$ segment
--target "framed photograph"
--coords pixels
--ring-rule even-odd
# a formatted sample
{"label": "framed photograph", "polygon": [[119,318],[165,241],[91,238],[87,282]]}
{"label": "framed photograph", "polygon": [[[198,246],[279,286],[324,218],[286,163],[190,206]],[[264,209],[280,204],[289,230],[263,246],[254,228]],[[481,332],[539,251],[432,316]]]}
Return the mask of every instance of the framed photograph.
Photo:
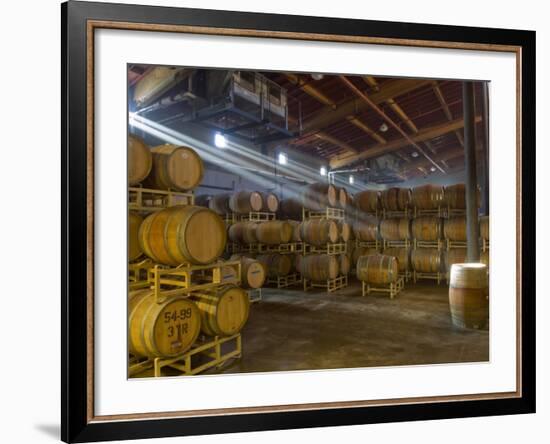
{"label": "framed photograph", "polygon": [[535,412],[535,32],[71,1],[62,5],[62,253],[62,440],[81,442],[527,413]]}

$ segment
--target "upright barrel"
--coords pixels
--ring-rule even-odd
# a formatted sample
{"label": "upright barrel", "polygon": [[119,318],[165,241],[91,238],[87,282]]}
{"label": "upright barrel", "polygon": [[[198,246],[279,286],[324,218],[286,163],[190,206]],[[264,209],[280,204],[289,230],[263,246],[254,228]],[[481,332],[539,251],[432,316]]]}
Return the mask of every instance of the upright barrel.
{"label": "upright barrel", "polygon": [[319,218],[311,218],[302,222],[300,235],[304,242],[317,246],[322,246],[328,243],[337,243],[339,236],[338,226],[334,220]]}
{"label": "upright barrel", "polygon": [[153,165],[149,177],[147,178],[146,185],[152,188],[166,190],[173,190],[184,191],[191,190],[198,186],[202,180],[204,172],[204,168],[203,163],[199,155],[191,147],[166,144],[152,148],[153,160]]}
{"label": "upright barrel", "polygon": [[207,208],[195,206],[175,206],[150,214],[143,222],[140,227],[138,236],[140,246],[144,253],[157,263],[175,266],[185,263],[190,263],[199,265],[212,263],[224,252],[226,241],[226,230],[223,220],[216,214]]}
{"label": "upright barrel", "polygon": [[242,190],[235,193],[230,197],[229,202],[229,207],[233,213],[242,214],[246,214],[252,212],[260,212],[263,206],[263,201],[262,196],[259,192],[255,191]]}
{"label": "upright barrel", "polygon": [[399,218],[393,218],[385,219],[380,222],[380,234],[382,238],[386,240],[391,241],[407,240],[411,238],[410,227],[410,219],[405,217]]}
{"label": "upright barrel", "polygon": [[462,216],[453,216],[444,220],[444,235],[446,239],[453,241],[467,241],[466,232],[466,217]]}
{"label": "upright barrel", "polygon": [[129,350],[132,355],[139,357],[160,357],[167,358],[176,356],[188,350],[196,340],[200,332],[201,322],[200,312],[194,302],[184,297],[173,297],[166,299],[161,303],[157,303],[154,293],[151,289],[145,289],[129,292],[128,328]]}
{"label": "upright barrel", "polygon": [[353,227],[353,233],[356,239],[360,241],[367,242],[374,241],[378,239],[379,226],[379,220],[373,217],[371,218],[360,219],[354,222]]}
{"label": "upright barrel", "polygon": [[139,244],[139,229],[143,221],[143,219],[138,213],[134,212],[129,212],[128,217],[128,259],[130,262],[135,260],[141,256],[143,252]]}
{"label": "upright barrel", "polygon": [[424,216],[413,219],[411,226],[411,230],[413,238],[420,241],[428,241],[432,242],[441,239],[442,231],[442,223],[441,218],[430,216]]}
{"label": "upright barrel", "polygon": [[258,223],[256,229],[256,236],[259,243],[270,245],[275,245],[289,243],[292,237],[293,231],[292,225],[286,221],[276,220],[275,220]]}
{"label": "upright barrel", "polygon": [[419,248],[411,251],[411,262],[414,270],[418,272],[425,273],[435,273],[442,272],[443,264],[441,251],[434,248]]}
{"label": "upright barrel", "polygon": [[268,278],[273,278],[282,277],[286,276],[291,273],[292,269],[292,262],[288,255],[272,254],[266,254],[262,255],[258,255],[256,258],[263,266],[266,271]]}
{"label": "upright barrel", "polygon": [[379,284],[383,285],[396,282],[398,275],[398,262],[396,258],[392,256],[376,254],[378,255],[359,256],[356,269],[357,278],[362,281],[371,284]]}
{"label": "upright barrel", "polygon": [[462,328],[469,328],[478,329],[485,328],[489,319],[489,302],[488,279],[487,268],[485,264],[477,263],[455,264],[451,267],[449,294],[449,300],[451,316],[453,324]]}
{"label": "upright barrel", "polygon": [[262,199],[263,205],[261,209],[262,212],[267,212],[276,213],[279,207],[279,200],[276,194],[269,192],[267,193],[262,193]]}
{"label": "upright barrel", "polygon": [[228,236],[230,240],[235,243],[248,245],[251,244],[256,244],[258,241],[256,234],[258,224],[254,222],[244,221],[240,221],[233,224],[229,227],[228,232]]}
{"label": "upright barrel", "polygon": [[411,190],[408,188],[393,187],[388,189],[384,190],[380,193],[380,198],[381,204],[384,209],[388,211],[402,211],[410,207],[411,199]]}
{"label": "upright barrel", "polygon": [[305,278],[316,282],[320,282],[336,278],[339,273],[339,263],[336,255],[318,254],[304,256],[301,260],[300,265],[301,273]]}
{"label": "upright barrel", "polygon": [[329,207],[333,208],[337,206],[337,193],[334,185],[326,183],[316,183],[305,186],[302,193],[302,203],[305,208],[314,211],[320,211]]}
{"label": "upright barrel", "polygon": [[150,149],[143,141],[143,140],[133,135],[128,135],[128,183],[130,187],[138,184],[145,180],[151,171],[153,161],[152,160],[152,154]]}
{"label": "upright barrel", "polygon": [[353,197],[353,203],[355,207],[359,212],[368,213],[372,213],[376,212],[379,206],[379,192],[375,190],[365,190],[355,194]]}
{"label": "upright barrel", "polygon": [[249,299],[247,293],[242,289],[234,285],[225,285],[212,292],[206,292],[194,293],[193,296],[201,315],[201,329],[204,334],[210,336],[229,336],[240,332],[248,319],[249,313]]}
{"label": "upright barrel", "polygon": [[444,194],[443,187],[438,185],[434,185],[428,184],[429,185],[424,185],[413,188],[411,192],[411,203],[418,209],[422,209],[427,210],[436,209],[444,204]]}

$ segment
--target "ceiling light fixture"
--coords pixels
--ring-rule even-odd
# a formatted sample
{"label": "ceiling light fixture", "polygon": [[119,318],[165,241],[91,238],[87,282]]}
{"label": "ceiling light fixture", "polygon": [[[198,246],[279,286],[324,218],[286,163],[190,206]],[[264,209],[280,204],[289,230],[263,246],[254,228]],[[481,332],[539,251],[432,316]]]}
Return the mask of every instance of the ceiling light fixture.
{"label": "ceiling light fixture", "polygon": [[215,146],[219,148],[225,148],[226,146],[226,139],[224,135],[218,132],[218,133],[215,134],[214,141]]}
{"label": "ceiling light fixture", "polygon": [[287,163],[287,155],[284,153],[279,153],[278,156],[278,163],[281,165],[286,165]]}
{"label": "ceiling light fixture", "polygon": [[326,176],[327,172],[326,168],[323,166],[321,166],[320,169],[320,175],[322,176]]}

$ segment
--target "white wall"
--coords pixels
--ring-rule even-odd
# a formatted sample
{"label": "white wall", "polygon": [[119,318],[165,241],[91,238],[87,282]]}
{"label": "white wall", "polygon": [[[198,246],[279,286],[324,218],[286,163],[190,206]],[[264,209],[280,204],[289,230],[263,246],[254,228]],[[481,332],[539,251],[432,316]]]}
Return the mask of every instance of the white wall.
{"label": "white wall", "polygon": [[[0,109],[2,161],[2,205],[0,257],[3,280],[0,331],[2,342],[2,364],[0,368],[0,404],[2,443],[34,443],[57,442],[59,415],[59,334],[60,218],[59,179],[60,173],[59,92],[59,2],[55,0],[29,0],[24,2],[6,2],[2,11],[1,41],[2,65],[0,80],[2,87],[2,105]],[[536,415],[376,425],[229,435],[222,437],[197,437],[155,441],[191,443],[259,443],[327,442],[350,443],[378,442],[391,443],[416,442],[440,444],[489,442],[514,443],[529,440],[536,443],[547,441],[550,416],[549,356],[548,341],[550,325],[545,319],[550,311],[547,286],[542,278],[549,264],[544,252],[550,247],[547,226],[550,213],[546,196],[550,192],[544,169],[550,162],[550,140],[546,132],[548,111],[543,114],[543,103],[549,100],[549,79],[550,30],[544,2],[529,0],[518,2],[464,0],[458,5],[449,5],[435,0],[421,1],[397,0],[379,3],[341,0],[334,2],[283,0],[260,2],[256,0],[185,0],[159,1],[149,0],[144,3],[222,9],[245,10],[386,20],[496,27],[536,29],[538,33],[537,89],[538,103],[538,199],[541,204],[538,219],[538,373],[538,411]]]}

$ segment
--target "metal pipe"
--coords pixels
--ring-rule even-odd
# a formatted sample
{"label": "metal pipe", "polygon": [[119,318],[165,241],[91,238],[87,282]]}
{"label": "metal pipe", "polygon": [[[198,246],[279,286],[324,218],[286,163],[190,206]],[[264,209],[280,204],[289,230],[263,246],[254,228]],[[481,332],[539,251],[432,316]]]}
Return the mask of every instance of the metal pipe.
{"label": "metal pipe", "polygon": [[477,185],[475,124],[474,86],[474,82],[463,82],[463,102],[464,124],[464,150],[465,154],[466,194],[466,206],[467,262],[479,262],[480,258],[479,245],[479,230],[477,208]]}

